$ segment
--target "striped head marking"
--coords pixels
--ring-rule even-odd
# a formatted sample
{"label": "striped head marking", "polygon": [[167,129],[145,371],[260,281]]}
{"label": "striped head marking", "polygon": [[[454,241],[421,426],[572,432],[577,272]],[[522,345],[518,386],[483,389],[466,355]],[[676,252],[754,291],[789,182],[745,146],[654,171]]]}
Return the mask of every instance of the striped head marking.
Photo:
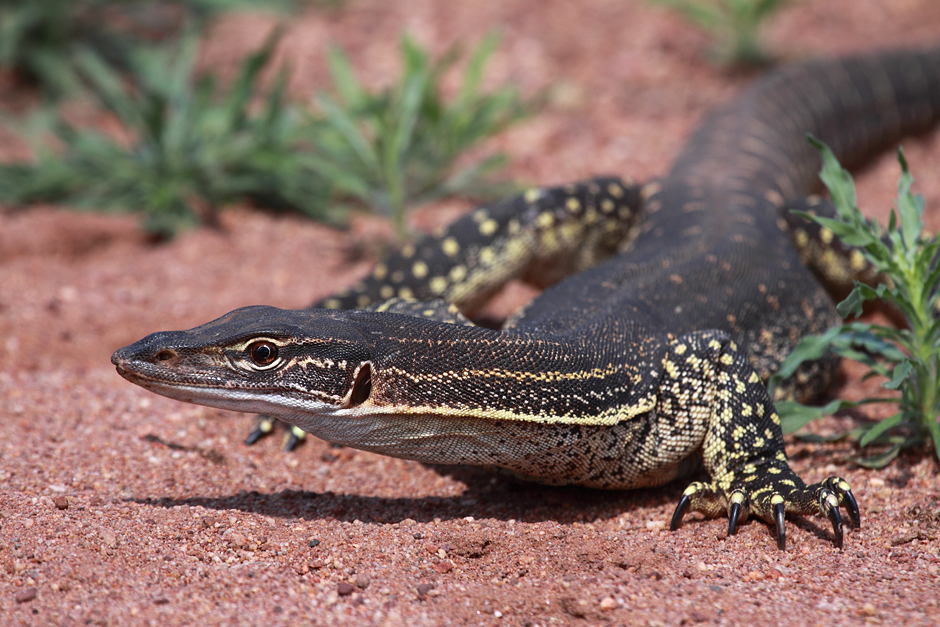
{"label": "striped head marking", "polygon": [[123,377],[151,391],[179,400],[239,411],[254,411],[286,416],[302,412],[326,412],[358,406],[371,396],[372,348],[358,326],[344,319],[342,312],[323,310],[288,311],[269,307],[245,307],[201,326],[185,331],[155,333],[114,353],[112,362]]}

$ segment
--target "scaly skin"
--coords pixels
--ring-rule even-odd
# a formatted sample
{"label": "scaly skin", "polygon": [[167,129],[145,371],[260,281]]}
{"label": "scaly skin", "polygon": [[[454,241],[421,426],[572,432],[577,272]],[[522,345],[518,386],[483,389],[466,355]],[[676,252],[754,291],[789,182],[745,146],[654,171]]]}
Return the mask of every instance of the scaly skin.
{"label": "scaly skin", "polygon": [[[658,485],[704,466],[709,481],[692,483],[684,493],[671,523],[674,530],[688,511],[729,515],[729,533],[750,514],[776,525],[780,549],[785,547],[784,514],[822,514],[831,521],[836,546],[843,545],[841,505],[859,526],[859,510],[848,484],[838,476],[807,486],[788,466],[778,418],[763,383],[802,336],[824,330],[838,321],[831,301],[802,262],[780,213],[816,188],[819,159],[804,138],[810,132],[829,144],[844,163],[858,163],[907,133],[926,129],[940,117],[940,49],[814,62],[772,73],[737,100],[709,115],[666,177],[643,186],[608,178],[533,192],[479,209],[438,235],[419,241],[379,264],[368,278],[347,292],[318,303],[320,307],[371,307],[374,311],[242,309],[190,331],[155,334],[116,352],[112,359],[122,376],[155,392],[183,400],[275,416],[332,442],[420,461],[495,466],[536,481],[616,488]],[[474,327],[440,297],[471,309],[511,277],[551,286],[499,331]],[[824,386],[834,362],[823,359],[795,377],[788,389],[807,396]]]}

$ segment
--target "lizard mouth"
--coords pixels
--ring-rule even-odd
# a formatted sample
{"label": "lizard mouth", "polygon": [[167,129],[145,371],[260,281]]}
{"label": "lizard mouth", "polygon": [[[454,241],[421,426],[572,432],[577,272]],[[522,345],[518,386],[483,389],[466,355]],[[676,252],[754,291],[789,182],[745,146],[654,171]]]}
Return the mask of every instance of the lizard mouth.
{"label": "lizard mouth", "polygon": [[304,391],[273,386],[241,386],[220,378],[209,370],[187,376],[164,366],[162,362],[126,354],[126,349],[120,349],[112,355],[112,362],[118,374],[128,381],[158,395],[185,402],[240,412],[261,413],[283,417],[300,413],[323,414],[335,408],[335,403]]}

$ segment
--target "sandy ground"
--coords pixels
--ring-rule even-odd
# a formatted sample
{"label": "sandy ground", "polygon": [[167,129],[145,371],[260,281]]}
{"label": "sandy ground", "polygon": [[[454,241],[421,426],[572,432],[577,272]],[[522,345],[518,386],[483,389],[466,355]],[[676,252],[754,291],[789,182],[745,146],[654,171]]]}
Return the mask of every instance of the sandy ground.
{"label": "sandy ground", "polygon": [[[933,460],[913,454],[876,473],[847,464],[848,445],[789,445],[794,467],[810,482],[836,472],[851,481],[862,507],[863,526],[847,532],[845,551],[834,550],[826,520],[788,520],[788,551],[779,553],[769,527],[751,522],[725,539],[726,522],[692,517],[674,534],[664,528],[684,485],[627,493],[540,487],[470,468],[431,467],[312,442],[286,455],[275,437],[245,448],[251,417],[172,402],[129,385],[114,373],[108,358],[113,350],[155,330],[190,327],[249,303],[298,308],[353,281],[367,269],[371,259],[356,254],[384,231],[374,219],[358,219],[349,233],[236,207],[223,216],[224,230],[188,232],[169,244],[150,246],[130,218],[101,217],[42,206],[23,213],[0,213],[0,622],[5,625],[242,624],[538,625],[597,624],[926,625],[940,623],[940,480]],[[329,85],[322,54],[327,40],[341,43],[371,85],[387,84],[396,73],[397,34],[405,28],[437,52],[500,27],[504,40],[488,78],[494,83],[512,81],[530,95],[551,86],[551,104],[543,114],[494,140],[484,149],[510,152],[512,177],[546,185],[611,172],[643,179],[663,173],[704,110],[738,93],[753,77],[720,72],[702,60],[707,38],[670,14],[638,1],[350,1],[340,13],[311,10],[291,22],[281,50],[296,71],[291,87],[298,98]],[[811,0],[788,7],[766,33],[773,49],[790,59],[930,41],[940,34],[940,4],[933,0]],[[273,22],[269,16],[238,16],[218,25],[202,53],[205,64],[230,73],[241,55],[262,41]],[[936,135],[904,142],[935,230],[940,222],[940,142]],[[888,154],[859,178],[860,197],[871,214],[884,216],[896,189],[897,164]],[[434,225],[466,207],[449,202],[419,213],[421,224]],[[22,152],[8,128],[0,130],[0,159]],[[518,289],[502,296],[494,311],[507,312],[528,294]],[[872,393],[849,368],[845,394]],[[828,433],[852,424],[850,417],[815,424]]]}

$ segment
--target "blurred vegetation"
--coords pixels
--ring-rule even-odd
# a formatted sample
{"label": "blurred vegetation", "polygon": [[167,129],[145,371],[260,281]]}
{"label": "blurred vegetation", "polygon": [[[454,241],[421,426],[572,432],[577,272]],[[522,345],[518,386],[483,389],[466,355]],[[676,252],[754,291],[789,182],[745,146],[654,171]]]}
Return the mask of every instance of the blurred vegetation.
{"label": "blurred vegetation", "polygon": [[17,205],[54,201],[83,208],[140,212],[147,230],[163,238],[196,224],[215,224],[220,206],[245,198],[269,208],[292,208],[318,220],[339,221],[350,204],[366,206],[392,218],[399,236],[403,236],[405,207],[456,193],[484,197],[503,192],[507,186],[490,183],[486,178],[506,161],[502,154],[475,161],[460,158],[471,148],[524,116],[530,108],[511,87],[485,91],[481,85],[483,71],[498,42],[496,36],[487,37],[470,55],[459,91],[452,99],[443,98],[441,83],[460,55],[454,50],[435,62],[407,36],[401,40],[402,77],[390,88],[375,92],[362,87],[342,50],[331,48],[328,59],[336,93],[319,95],[312,104],[300,105],[286,100],[286,68],[266,88],[261,78],[280,35],[272,35],[262,49],[244,59],[234,83],[221,88],[212,72],[197,72],[195,61],[200,34],[210,17],[221,10],[263,4],[246,0],[182,0],[172,3],[180,24],[169,20],[155,37],[160,43],[134,43],[133,30],[107,11],[150,7],[157,3],[133,0],[127,2],[38,0],[33,4],[0,0],[3,36],[0,61],[20,75],[40,82],[48,95],[80,93],[119,121],[126,138],[69,122],[57,106],[47,106],[31,117],[34,162],[0,165],[0,202]]}
{"label": "blurred vegetation", "polygon": [[[164,238],[199,223],[216,224],[219,207],[245,195],[270,205],[293,207],[314,218],[326,218],[327,183],[309,168],[297,137],[297,127],[303,123],[303,115],[284,101],[286,73],[281,72],[267,91],[258,86],[260,74],[269,61],[278,35],[271,36],[263,48],[245,59],[231,87],[220,89],[211,73],[193,78],[197,36],[190,33],[177,47],[135,48],[127,58],[127,78],[87,49],[78,55],[75,64],[101,107],[113,114],[134,137],[129,144],[91,128],[78,128],[50,109],[50,127],[65,150],[37,148],[38,158],[34,164],[7,164],[0,167],[0,201],[22,204],[42,201],[63,202],[89,208],[143,213],[146,230]],[[250,107],[255,94],[260,94],[261,107]]]}
{"label": "blurred vegetation", "polygon": [[514,88],[503,87],[487,93],[481,89],[483,69],[499,42],[495,34],[484,39],[470,55],[459,91],[449,102],[441,94],[441,78],[459,57],[455,48],[435,63],[407,36],[401,39],[402,76],[396,85],[382,92],[370,93],[361,86],[343,52],[337,48],[329,50],[329,61],[337,96],[320,95],[316,101],[325,116],[310,128],[309,137],[322,174],[331,180],[342,194],[359,200],[391,218],[399,237],[405,236],[405,210],[407,206],[457,194],[490,197],[507,193],[507,185],[487,182],[486,177],[507,162],[504,154],[497,154],[455,169],[455,163],[466,151],[525,116],[533,107],[533,103],[524,103]]}
{"label": "blurred vegetation", "polygon": [[75,93],[82,85],[74,60],[79,52],[90,49],[120,69],[126,69],[125,61],[139,41],[155,43],[177,34],[185,22],[203,26],[218,14],[235,9],[265,9],[288,10],[297,4],[291,0],[0,0],[0,70],[6,70],[38,85],[46,96],[56,98]]}
{"label": "blurred vegetation", "polygon": [[769,63],[771,58],[761,43],[760,30],[766,21],[786,4],[789,0],[652,0],[654,3],[664,5],[677,11],[691,22],[712,33],[717,41],[712,53],[716,62],[724,66],[757,66]]}

